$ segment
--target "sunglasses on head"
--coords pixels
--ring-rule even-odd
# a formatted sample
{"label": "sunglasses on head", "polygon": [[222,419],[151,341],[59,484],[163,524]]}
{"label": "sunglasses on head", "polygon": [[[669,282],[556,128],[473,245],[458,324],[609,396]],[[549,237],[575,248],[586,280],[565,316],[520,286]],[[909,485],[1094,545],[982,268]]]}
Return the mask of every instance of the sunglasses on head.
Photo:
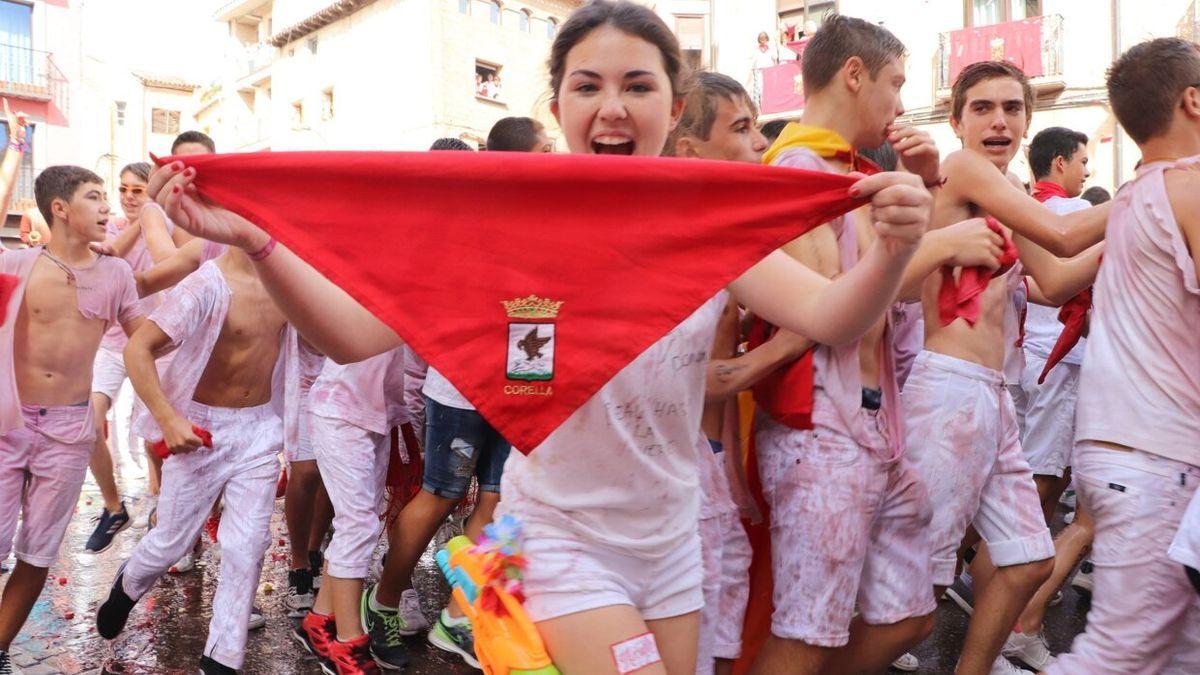
{"label": "sunglasses on head", "polygon": [[123,185],[118,188],[120,195],[131,194],[135,196],[140,196],[146,193],[146,188],[139,186],[126,186]]}

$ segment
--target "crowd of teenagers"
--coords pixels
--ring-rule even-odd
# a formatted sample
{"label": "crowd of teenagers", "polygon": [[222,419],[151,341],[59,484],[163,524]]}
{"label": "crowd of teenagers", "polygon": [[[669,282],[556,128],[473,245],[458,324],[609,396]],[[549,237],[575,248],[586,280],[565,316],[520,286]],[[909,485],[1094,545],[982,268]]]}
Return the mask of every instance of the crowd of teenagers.
{"label": "crowd of teenagers", "polygon": [[[121,218],[111,214],[101,178],[74,165],[48,167],[35,179],[36,205],[47,226],[37,245],[0,254],[0,270],[12,291],[0,330],[0,557],[17,555],[0,599],[0,674],[19,672],[8,655],[54,564],[90,465],[105,502],[86,550],[103,553],[126,526],[148,527],[94,615],[98,636],[112,640],[162,575],[192,569],[206,529],[222,547],[202,674],[242,669],[248,630],[263,621],[254,604],[284,457],[284,511],[291,548],[286,601],[297,641],[337,675],[402,668],[408,659],[405,637],[418,634],[476,666],[471,624],[452,602],[429,624],[411,582],[414,569],[439,528],[465,499],[472,502],[465,533],[475,539],[492,519],[510,516],[522,526],[525,610],[563,673],[867,673],[918,667],[909,651],[931,634],[936,603],[946,593],[971,613],[956,673],[1200,674],[1200,235],[1200,46],[1174,37],[1144,41],[1119,56],[1106,75],[1111,110],[1142,153],[1136,175],[1114,194],[1084,189],[1090,140],[1077,130],[1049,127],[1028,140],[1029,177],[1009,171],[1031,125],[1036,98],[1024,73],[1009,62],[985,61],[965,67],[953,87],[948,120],[962,147],[943,157],[927,133],[899,123],[906,47],[883,27],[851,17],[831,16],[810,39],[803,60],[806,107],[798,121],[760,130],[754,103],[740,84],[722,74],[686,72],[677,39],[652,10],[625,0],[593,0],[574,12],[557,33],[549,58],[551,108],[569,153],[676,157],[754,163],[855,176],[850,193],[870,203],[771,251],[626,366],[530,453],[515,452],[448,379],[429,367],[384,322],[253,223],[197,195],[195,167],[130,164],[120,173]],[[106,416],[126,377],[137,394],[131,430],[146,442],[152,498],[133,519],[114,482]],[[1093,596],[1085,630],[1065,654],[1050,655],[1042,621],[1068,579]],[[534,120],[510,117],[493,128],[487,151],[550,152],[554,144]],[[419,491],[389,516],[385,480],[396,455],[423,463]],[[1049,521],[1069,484],[1078,496],[1072,523],[1052,538]],[[23,119],[10,115],[11,138],[0,176],[11,176],[22,151]],[[175,156],[216,152],[206,135],[187,131],[171,150]],[[472,150],[457,139],[440,139],[431,150]],[[388,546],[380,570],[371,569],[381,535]],[[660,401],[677,402],[670,415],[655,413]]]}

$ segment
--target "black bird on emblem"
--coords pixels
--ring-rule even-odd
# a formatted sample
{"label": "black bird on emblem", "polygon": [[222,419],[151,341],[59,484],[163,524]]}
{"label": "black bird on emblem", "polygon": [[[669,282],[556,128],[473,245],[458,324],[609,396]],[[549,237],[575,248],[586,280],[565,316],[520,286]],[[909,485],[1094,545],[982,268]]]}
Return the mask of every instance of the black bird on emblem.
{"label": "black bird on emblem", "polygon": [[552,340],[551,336],[544,337],[539,337],[537,326],[534,326],[516,345],[525,352],[527,356],[527,362],[542,357],[541,349]]}

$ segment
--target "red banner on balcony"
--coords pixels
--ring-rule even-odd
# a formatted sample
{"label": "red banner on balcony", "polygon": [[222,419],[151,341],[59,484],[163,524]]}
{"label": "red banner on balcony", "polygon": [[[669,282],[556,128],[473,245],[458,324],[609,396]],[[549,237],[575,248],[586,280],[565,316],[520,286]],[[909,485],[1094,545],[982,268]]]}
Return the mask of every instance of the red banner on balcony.
{"label": "red banner on balcony", "polygon": [[760,107],[760,113],[764,115],[792,111],[798,111],[803,108],[804,100],[800,61],[788,61],[772,67],[762,69],[763,89]]}
{"label": "red banner on balcony", "polygon": [[950,76],[947,86],[953,83],[966,66],[980,61],[995,60],[1005,60],[1019,66],[1029,78],[1045,76],[1043,60],[1043,17],[1034,17],[1028,19],[963,29],[950,33]]}

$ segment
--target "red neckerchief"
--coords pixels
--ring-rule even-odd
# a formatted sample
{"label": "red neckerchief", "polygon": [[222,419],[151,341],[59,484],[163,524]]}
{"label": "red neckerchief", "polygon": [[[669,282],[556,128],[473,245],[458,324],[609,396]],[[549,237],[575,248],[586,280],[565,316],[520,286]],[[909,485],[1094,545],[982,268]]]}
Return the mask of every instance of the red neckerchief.
{"label": "red neckerchief", "polygon": [[[1081,338],[1085,328],[1087,317],[1092,305],[1092,290],[1090,286],[1063,304],[1057,318],[1065,326],[1052,349],[1045,366],[1038,379],[1038,383],[1042,384],[1050,371],[1057,364],[1071,351]],[[1064,187],[1056,183],[1045,181],[1035,183],[1033,190],[1034,198],[1043,203],[1052,197],[1069,198]]]}
{"label": "red neckerchief", "polygon": [[1065,188],[1059,184],[1047,181],[1039,181],[1033,186],[1032,195],[1036,200],[1042,203],[1053,197],[1069,198]]}
{"label": "red neckerchief", "polygon": [[[865,203],[847,192],[856,179],[843,175],[734,162],[536,153],[384,152],[282,152],[190,156],[165,159],[197,168],[196,186],[202,196],[255,222],[370,310],[457,387],[500,434],[523,453],[531,451],[622,369],[747,269],[788,241]],[[463,195],[489,194],[487,213],[468,207]],[[346,222],[352,222],[355,237],[345,237]]]}
{"label": "red neckerchief", "polygon": [[1019,254],[1015,246],[998,221],[989,216],[986,220],[988,227],[1005,238],[999,268],[992,272],[983,267],[962,268],[957,279],[954,275],[954,267],[942,266],[942,284],[938,297],[940,326],[946,326],[960,317],[973,326],[978,319],[981,311],[981,295],[993,278],[1004,274],[1019,260]]}
{"label": "red neckerchief", "polygon": [[14,275],[4,274],[0,274],[0,326],[4,325],[6,318],[8,304],[12,296],[20,282],[20,278]]}

